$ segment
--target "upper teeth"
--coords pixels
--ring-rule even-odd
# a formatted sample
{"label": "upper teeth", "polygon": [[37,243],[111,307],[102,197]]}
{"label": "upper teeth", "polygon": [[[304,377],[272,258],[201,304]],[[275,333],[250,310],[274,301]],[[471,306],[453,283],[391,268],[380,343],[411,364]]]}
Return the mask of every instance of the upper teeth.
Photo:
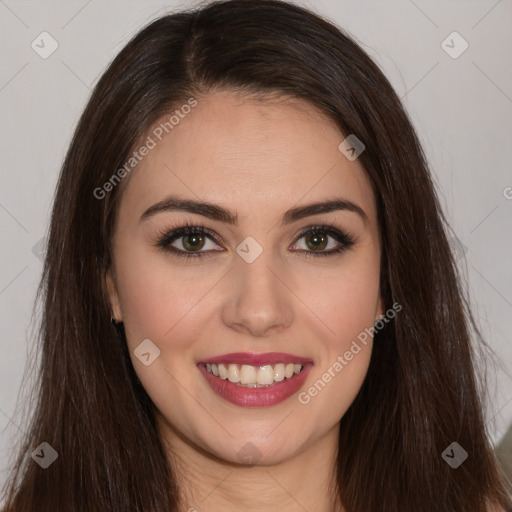
{"label": "upper teeth", "polygon": [[295,374],[299,374],[304,365],[291,363],[286,364],[282,363],[275,364],[274,366],[270,365],[258,366],[231,364],[213,364],[207,363],[206,366],[207,371],[223,379],[227,379],[231,382],[249,386],[254,387],[270,385],[276,382],[282,381],[286,378],[290,378]]}

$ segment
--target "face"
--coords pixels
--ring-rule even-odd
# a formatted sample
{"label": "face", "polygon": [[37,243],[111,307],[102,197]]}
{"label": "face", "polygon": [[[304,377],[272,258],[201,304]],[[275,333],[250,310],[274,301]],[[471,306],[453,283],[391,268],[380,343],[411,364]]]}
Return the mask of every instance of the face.
{"label": "face", "polygon": [[[212,456],[235,463],[248,459],[257,464],[272,464],[289,459],[319,442],[335,428],[359,391],[367,371],[372,347],[372,338],[361,336],[383,312],[379,289],[380,246],[375,196],[359,160],[350,161],[337,147],[344,138],[334,124],[305,102],[257,101],[218,91],[198,100],[197,106],[145,156],[131,176],[120,202],[114,235],[113,266],[107,280],[113,312],[124,323],[129,351],[136,373],[154,403],[161,427]],[[303,207],[337,200],[333,210]],[[189,201],[181,208],[176,200]]]}

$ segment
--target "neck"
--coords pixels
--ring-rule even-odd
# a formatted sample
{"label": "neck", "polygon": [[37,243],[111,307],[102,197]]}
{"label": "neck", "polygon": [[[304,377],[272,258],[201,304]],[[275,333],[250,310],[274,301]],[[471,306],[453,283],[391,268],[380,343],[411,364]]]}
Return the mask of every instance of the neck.
{"label": "neck", "polygon": [[338,443],[338,424],[321,438],[291,458],[273,465],[240,466],[218,458],[193,445],[176,432],[157,412],[157,424],[160,435],[168,451],[172,454],[173,466],[182,497],[180,512],[238,512],[242,510],[279,510],[283,512],[290,512],[300,510],[314,510],[318,512],[343,512],[339,499],[333,498],[337,493],[337,487],[332,485],[335,468]]}

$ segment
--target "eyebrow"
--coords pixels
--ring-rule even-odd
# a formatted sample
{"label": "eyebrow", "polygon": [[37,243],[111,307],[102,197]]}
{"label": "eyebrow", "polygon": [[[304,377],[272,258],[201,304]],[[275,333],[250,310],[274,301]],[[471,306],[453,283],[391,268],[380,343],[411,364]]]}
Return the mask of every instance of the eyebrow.
{"label": "eyebrow", "polygon": [[[215,204],[208,202],[202,202],[189,199],[184,199],[174,195],[171,195],[151,206],[141,215],[139,223],[159,213],[175,211],[183,211],[204,216],[211,219],[233,225],[238,225],[238,217],[237,213]],[[366,226],[369,222],[366,214],[362,208],[356,204],[348,200],[340,198],[333,199],[292,208],[285,212],[281,221],[281,225],[286,225],[309,216],[343,210],[353,212],[359,215],[362,219]]]}

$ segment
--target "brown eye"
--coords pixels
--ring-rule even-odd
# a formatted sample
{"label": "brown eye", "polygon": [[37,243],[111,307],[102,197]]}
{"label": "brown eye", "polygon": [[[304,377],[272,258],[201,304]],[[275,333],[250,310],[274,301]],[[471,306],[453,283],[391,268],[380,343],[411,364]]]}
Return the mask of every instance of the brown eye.
{"label": "brown eye", "polygon": [[183,239],[182,243],[184,248],[187,250],[194,251],[202,249],[205,243],[205,237],[201,234],[196,233],[192,234],[184,235],[181,238]]}
{"label": "brown eye", "polygon": [[328,243],[328,237],[324,233],[318,232],[312,232],[305,236],[306,243],[308,247],[312,250],[324,250]]}
{"label": "brown eye", "polygon": [[206,253],[211,252],[211,250],[220,250],[219,245],[216,241],[216,236],[209,230],[201,226],[185,225],[163,233],[156,246],[177,256],[188,257],[204,257]]}
{"label": "brown eye", "polygon": [[[302,253],[306,257],[327,256],[337,254],[342,252],[354,245],[357,241],[355,237],[332,227],[326,226],[315,226],[303,231],[292,248],[292,250]],[[298,242],[304,239],[304,245]]]}

